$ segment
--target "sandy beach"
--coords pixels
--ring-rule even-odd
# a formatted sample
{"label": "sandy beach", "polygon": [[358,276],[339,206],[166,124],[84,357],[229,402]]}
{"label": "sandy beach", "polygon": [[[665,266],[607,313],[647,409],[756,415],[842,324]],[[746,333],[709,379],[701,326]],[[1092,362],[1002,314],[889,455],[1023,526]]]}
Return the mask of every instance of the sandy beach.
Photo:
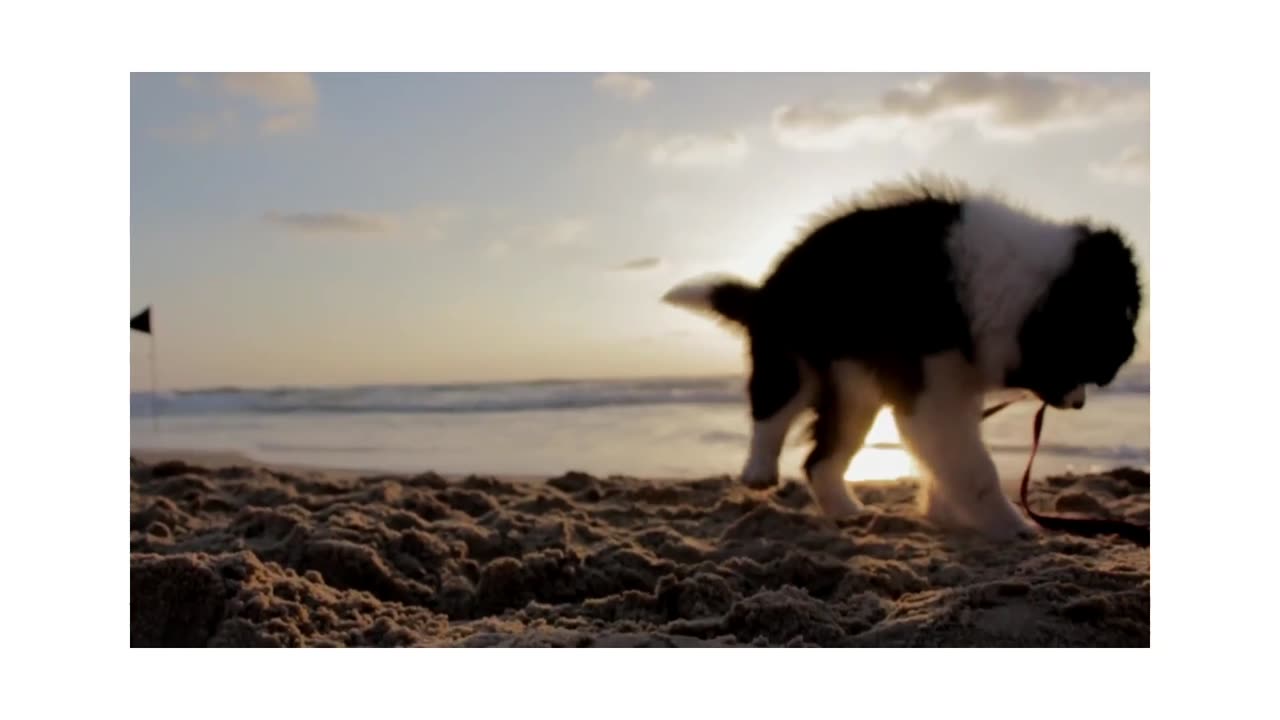
{"label": "sandy beach", "polygon": [[[917,489],[911,481],[854,484],[869,513],[839,524],[820,517],[805,487],[793,481],[769,491],[750,491],[725,476],[684,482],[568,474],[544,480],[368,474],[261,466],[230,455],[185,458],[131,457],[131,644],[135,646],[1148,646],[1149,642],[1149,552],[1118,539],[1049,535],[1007,546],[939,532],[918,519],[912,503]],[[1117,469],[1106,473],[1037,480],[1033,505],[1042,510],[1148,520],[1149,475],[1139,470]]]}

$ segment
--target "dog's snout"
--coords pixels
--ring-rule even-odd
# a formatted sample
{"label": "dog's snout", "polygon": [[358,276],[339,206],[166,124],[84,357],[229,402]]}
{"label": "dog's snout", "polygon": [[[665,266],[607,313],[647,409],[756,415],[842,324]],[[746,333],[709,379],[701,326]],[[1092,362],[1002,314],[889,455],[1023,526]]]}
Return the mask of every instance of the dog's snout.
{"label": "dog's snout", "polygon": [[1086,391],[1084,386],[1078,386],[1070,392],[1064,398],[1064,405],[1073,409],[1081,409],[1085,406],[1086,398]]}

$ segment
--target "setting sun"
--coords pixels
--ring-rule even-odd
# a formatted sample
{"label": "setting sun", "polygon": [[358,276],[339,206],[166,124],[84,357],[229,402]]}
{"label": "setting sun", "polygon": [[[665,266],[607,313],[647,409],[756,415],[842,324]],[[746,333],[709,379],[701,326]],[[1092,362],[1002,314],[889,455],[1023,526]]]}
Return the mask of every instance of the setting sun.
{"label": "setting sun", "polygon": [[[854,458],[845,474],[845,480],[852,482],[874,480],[889,480],[913,475],[915,470],[911,456],[901,446],[901,441],[891,408],[885,407],[878,414],[868,434],[863,447]],[[896,445],[899,447],[886,447],[889,445]]]}

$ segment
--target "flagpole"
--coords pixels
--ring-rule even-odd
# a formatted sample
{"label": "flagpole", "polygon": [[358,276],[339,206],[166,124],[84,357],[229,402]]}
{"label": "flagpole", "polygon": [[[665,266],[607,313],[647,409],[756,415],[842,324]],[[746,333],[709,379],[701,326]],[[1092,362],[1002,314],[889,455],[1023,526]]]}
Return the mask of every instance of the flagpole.
{"label": "flagpole", "polygon": [[153,431],[158,432],[158,422],[156,414],[157,375],[155,345],[156,343],[154,334],[148,333],[149,337],[151,382],[151,395],[149,405],[153,427]]}
{"label": "flagpole", "polygon": [[156,341],[151,325],[151,307],[147,306],[139,313],[131,317],[131,330],[144,333],[149,336],[149,361],[151,389],[148,405],[152,421],[153,431],[158,431],[158,422],[156,412],[156,396],[158,391],[156,353]]}

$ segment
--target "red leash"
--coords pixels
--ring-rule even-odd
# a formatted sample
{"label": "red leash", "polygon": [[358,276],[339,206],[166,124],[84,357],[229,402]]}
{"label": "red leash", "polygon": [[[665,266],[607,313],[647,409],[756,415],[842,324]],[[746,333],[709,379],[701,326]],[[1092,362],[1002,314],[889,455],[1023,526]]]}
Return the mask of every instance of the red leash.
{"label": "red leash", "polygon": [[[1027,465],[1021,481],[1020,497],[1023,510],[1044,529],[1067,532],[1073,534],[1089,536],[1104,535],[1116,535],[1143,547],[1149,547],[1149,525],[1140,525],[1123,521],[1094,518],[1076,518],[1040,515],[1031,509],[1027,500],[1028,486],[1035,457],[1039,447],[1044,418],[1048,405],[1043,403],[1035,415],[1033,426],[1033,442]],[[982,416],[984,420],[1017,401],[1010,400],[985,409]]]}

